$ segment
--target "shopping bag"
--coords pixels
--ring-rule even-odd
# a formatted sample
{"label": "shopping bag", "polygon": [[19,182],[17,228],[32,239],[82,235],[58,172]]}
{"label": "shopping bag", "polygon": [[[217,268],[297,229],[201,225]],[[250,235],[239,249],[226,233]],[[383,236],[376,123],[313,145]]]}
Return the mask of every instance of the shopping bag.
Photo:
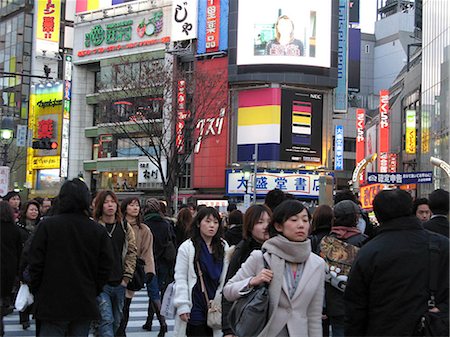
{"label": "shopping bag", "polygon": [[165,318],[172,319],[175,317],[175,308],[174,304],[175,290],[176,287],[175,282],[170,283],[167,287],[164,294],[161,306],[161,312],[160,310],[161,315],[165,317]]}
{"label": "shopping bag", "polygon": [[23,311],[34,302],[34,298],[29,289],[28,285],[26,284],[21,284],[15,301],[15,308],[20,311]]}

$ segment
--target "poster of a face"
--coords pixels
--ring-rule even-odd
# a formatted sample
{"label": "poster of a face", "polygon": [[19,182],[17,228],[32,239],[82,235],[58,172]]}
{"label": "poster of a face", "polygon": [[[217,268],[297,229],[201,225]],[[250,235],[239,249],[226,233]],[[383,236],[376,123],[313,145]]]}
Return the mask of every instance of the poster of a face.
{"label": "poster of a face", "polygon": [[[365,155],[367,157],[377,152],[377,129],[376,125],[374,125],[369,128],[366,131]],[[366,172],[377,172],[376,169],[376,161],[377,163],[376,159],[374,162],[370,162],[367,166],[366,168]]]}
{"label": "poster of a face", "polygon": [[287,0],[239,0],[238,13],[238,24],[237,65],[264,64],[289,64],[322,67],[330,68],[331,22],[331,16],[332,0],[297,1]]}

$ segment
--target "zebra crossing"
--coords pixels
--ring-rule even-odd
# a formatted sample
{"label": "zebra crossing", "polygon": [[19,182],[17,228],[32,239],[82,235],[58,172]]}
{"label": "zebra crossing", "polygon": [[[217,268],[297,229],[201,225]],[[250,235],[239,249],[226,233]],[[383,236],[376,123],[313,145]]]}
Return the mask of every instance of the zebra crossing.
{"label": "zebra crossing", "polygon": [[[141,336],[150,337],[156,337],[159,331],[159,323],[155,315],[153,322],[153,327],[151,332],[142,329],[142,325],[145,323],[147,315],[148,298],[145,288],[142,291],[136,292],[131,304],[129,321],[126,332],[127,337],[137,337]],[[35,327],[34,320],[31,321],[31,325],[27,330],[23,330],[21,324],[19,324],[19,314],[17,310],[4,318],[5,330],[5,337],[22,337],[35,336]],[[172,333],[174,324],[174,320],[167,320],[168,330],[167,337],[172,336]],[[94,337],[91,333],[89,337]]]}

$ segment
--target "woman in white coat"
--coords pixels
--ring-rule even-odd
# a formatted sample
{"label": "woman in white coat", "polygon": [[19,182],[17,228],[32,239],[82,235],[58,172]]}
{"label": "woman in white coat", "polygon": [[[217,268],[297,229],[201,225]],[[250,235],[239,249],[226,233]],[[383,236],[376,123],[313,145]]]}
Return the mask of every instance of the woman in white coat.
{"label": "woman in white coat", "polygon": [[[276,337],[298,336],[307,337],[322,337],[322,320],[321,322],[324,288],[325,266],[323,259],[311,252],[311,245],[308,236],[310,223],[307,210],[300,201],[293,200],[287,200],[275,208],[269,230],[271,238],[264,243],[261,251],[253,251],[236,275],[228,281],[223,290],[223,294],[228,301],[234,301],[251,290],[251,288],[269,282],[269,296],[270,300],[268,321],[264,329],[259,336]],[[263,259],[267,260],[270,270],[264,268]]]}
{"label": "woman in white coat", "polygon": [[228,262],[225,258],[229,245],[221,239],[222,229],[219,212],[211,207],[206,207],[199,211],[193,220],[191,239],[187,240],[179,247],[175,267],[175,291],[174,304],[176,311],[174,337],[206,336],[217,337],[222,336],[221,329],[213,330],[206,324],[208,305],[201,284],[198,268],[199,265],[203,278],[207,297],[217,303],[221,302],[222,291],[228,266]]}

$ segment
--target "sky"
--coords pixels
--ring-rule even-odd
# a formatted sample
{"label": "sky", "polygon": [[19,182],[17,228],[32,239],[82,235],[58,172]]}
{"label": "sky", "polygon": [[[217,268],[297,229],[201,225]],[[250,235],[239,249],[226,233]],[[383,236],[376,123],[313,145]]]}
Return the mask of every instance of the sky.
{"label": "sky", "polygon": [[374,24],[376,20],[376,16],[377,0],[360,0],[360,27],[362,32],[367,33],[374,33]]}

